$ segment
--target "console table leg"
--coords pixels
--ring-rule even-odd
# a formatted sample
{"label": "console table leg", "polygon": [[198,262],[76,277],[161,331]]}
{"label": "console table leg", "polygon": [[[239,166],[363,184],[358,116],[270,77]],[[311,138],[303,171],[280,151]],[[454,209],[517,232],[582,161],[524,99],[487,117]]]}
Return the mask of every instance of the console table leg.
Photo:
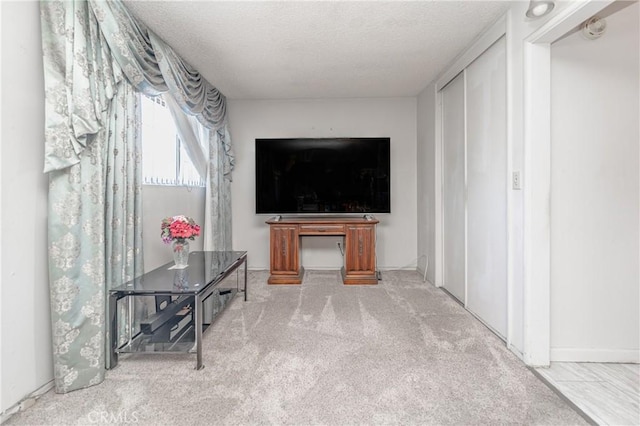
{"label": "console table leg", "polygon": [[117,334],[118,330],[117,319],[117,303],[118,299],[116,295],[112,294],[109,297],[109,308],[108,306],[109,314],[109,323],[110,331],[109,329],[110,336],[109,343],[110,341],[109,355],[107,369],[112,369],[116,367],[118,363],[118,356],[117,352],[118,338]]}
{"label": "console table leg", "polygon": [[202,339],[203,323],[202,302],[197,294],[194,299],[194,303],[195,319],[194,318],[196,349],[196,365],[195,369],[198,370],[204,368],[202,360]]}
{"label": "console table leg", "polygon": [[246,303],[247,299],[247,265],[248,261],[246,256],[244,259],[244,300]]}

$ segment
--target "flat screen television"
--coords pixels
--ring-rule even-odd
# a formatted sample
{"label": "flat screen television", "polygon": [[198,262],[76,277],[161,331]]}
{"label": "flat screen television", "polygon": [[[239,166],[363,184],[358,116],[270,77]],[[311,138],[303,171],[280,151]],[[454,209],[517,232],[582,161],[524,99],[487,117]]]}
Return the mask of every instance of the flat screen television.
{"label": "flat screen television", "polygon": [[256,173],[256,214],[332,214],[355,213],[390,213],[390,138],[386,137],[377,138],[317,138],[255,139]]}

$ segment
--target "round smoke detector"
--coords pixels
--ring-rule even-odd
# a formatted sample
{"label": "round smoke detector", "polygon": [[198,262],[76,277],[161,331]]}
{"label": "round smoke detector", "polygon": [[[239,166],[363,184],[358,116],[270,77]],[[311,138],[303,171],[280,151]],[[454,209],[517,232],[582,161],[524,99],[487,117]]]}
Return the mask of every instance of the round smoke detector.
{"label": "round smoke detector", "polygon": [[582,33],[587,39],[594,40],[600,37],[605,33],[606,29],[606,20],[601,18],[594,16],[589,19],[583,23],[582,28]]}

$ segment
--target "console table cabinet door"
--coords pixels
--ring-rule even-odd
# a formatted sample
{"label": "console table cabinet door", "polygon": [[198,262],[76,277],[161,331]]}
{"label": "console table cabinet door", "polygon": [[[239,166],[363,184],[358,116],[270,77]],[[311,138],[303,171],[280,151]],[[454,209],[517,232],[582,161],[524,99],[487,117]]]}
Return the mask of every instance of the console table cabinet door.
{"label": "console table cabinet door", "polygon": [[364,225],[360,226],[347,226],[345,242],[345,269],[348,274],[352,273],[363,274],[375,274],[376,265],[375,264],[375,229],[374,225]]}
{"label": "console table cabinet door", "polygon": [[297,275],[299,272],[299,257],[298,240],[299,242],[298,227],[295,225],[272,225],[270,230],[271,248],[271,275]]}
{"label": "console table cabinet door", "polygon": [[287,272],[298,273],[298,234],[296,226],[271,226],[271,257],[272,273],[285,273]]}

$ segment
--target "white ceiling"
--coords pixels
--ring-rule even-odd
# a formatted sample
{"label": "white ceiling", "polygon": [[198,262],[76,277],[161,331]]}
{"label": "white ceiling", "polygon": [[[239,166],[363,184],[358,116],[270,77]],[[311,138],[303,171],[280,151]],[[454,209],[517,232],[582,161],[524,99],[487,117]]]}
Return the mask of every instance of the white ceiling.
{"label": "white ceiling", "polygon": [[124,0],[129,10],[161,37],[230,99],[266,99],[415,96],[483,30],[507,10],[509,3],[504,1],[140,1]]}

